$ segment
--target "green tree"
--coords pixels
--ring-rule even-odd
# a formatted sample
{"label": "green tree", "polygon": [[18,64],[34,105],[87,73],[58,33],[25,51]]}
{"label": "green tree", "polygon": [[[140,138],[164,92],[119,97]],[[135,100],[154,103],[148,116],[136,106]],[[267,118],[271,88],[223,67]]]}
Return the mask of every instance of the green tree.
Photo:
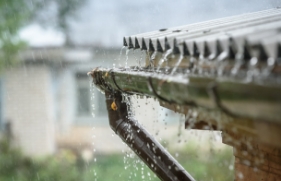
{"label": "green tree", "polygon": [[[71,40],[69,34],[70,29],[69,28],[69,20],[77,17],[77,10],[84,5],[87,0],[37,0],[35,4],[34,2],[33,9],[33,14],[32,15],[33,21],[39,22],[42,25],[47,26],[51,26],[59,30],[65,34],[66,38],[66,45],[71,45]],[[46,13],[46,10],[50,10],[50,7],[54,7],[52,13]]]}
{"label": "green tree", "polygon": [[17,52],[23,47],[24,43],[19,39],[18,35],[17,35],[20,28],[25,25],[28,19],[29,15],[28,9],[27,9],[25,1],[21,0],[18,1],[0,0],[0,55],[0,68],[6,67],[12,65],[15,61]]}
{"label": "green tree", "polygon": [[0,0],[0,71],[12,65],[17,62],[18,58],[17,57],[18,52],[24,48],[26,44],[19,38],[18,34],[20,29],[25,26],[32,22],[36,22],[44,26],[51,26],[59,30],[65,34],[67,38],[68,45],[70,41],[69,34],[69,20],[75,17],[77,11],[83,4],[87,0]]}

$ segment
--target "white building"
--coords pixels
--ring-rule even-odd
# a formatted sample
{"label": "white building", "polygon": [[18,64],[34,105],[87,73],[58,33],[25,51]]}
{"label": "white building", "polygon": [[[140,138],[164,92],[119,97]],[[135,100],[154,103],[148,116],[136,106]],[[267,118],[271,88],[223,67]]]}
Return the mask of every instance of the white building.
{"label": "white building", "polygon": [[[103,127],[107,130],[109,130],[103,94],[102,96],[95,88],[93,93],[90,92],[90,79],[86,73],[97,66],[112,66],[112,62],[119,56],[120,50],[89,48],[70,49],[58,47],[51,48],[33,48],[21,54],[21,60],[20,64],[8,70],[5,70],[5,74],[1,76],[0,92],[1,102],[0,106],[1,116],[1,126],[4,131],[4,125],[8,122],[11,124],[11,129],[13,137],[13,144],[19,147],[28,155],[43,155],[53,153],[61,147],[68,147],[74,150],[89,149],[93,150],[92,142],[93,128],[95,126]],[[95,94],[95,98],[91,102],[91,94]],[[95,107],[94,112],[92,106],[93,102]],[[95,118],[91,115],[95,113]]]}

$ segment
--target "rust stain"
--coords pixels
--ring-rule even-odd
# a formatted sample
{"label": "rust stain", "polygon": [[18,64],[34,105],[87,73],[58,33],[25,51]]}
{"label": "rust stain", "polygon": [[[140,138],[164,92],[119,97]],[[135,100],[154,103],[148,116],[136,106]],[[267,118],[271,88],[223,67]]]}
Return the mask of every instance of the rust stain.
{"label": "rust stain", "polygon": [[115,111],[119,108],[117,106],[114,100],[111,105],[111,109]]}

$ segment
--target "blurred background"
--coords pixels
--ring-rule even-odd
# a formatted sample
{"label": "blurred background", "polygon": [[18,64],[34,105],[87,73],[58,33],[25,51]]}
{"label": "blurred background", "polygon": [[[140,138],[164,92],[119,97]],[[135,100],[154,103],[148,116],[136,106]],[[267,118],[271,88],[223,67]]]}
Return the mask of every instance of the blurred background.
{"label": "blurred background", "polygon": [[[0,0],[0,139],[0,181],[13,180],[86,180],[157,180],[153,173],[135,156],[109,128],[103,95],[91,86],[91,81],[86,73],[98,66],[106,67],[125,66],[126,54],[122,42],[124,36],[193,23],[218,18],[252,12],[281,6],[281,2],[277,0],[216,0],[212,1],[204,0],[193,1],[189,0],[164,1],[156,0],[131,1],[127,0],[47,0]],[[183,126],[184,116],[160,107],[158,102],[150,98],[138,98],[134,96],[132,100],[134,113],[136,117],[181,163],[197,180],[233,180],[233,160],[231,148],[221,144],[220,132],[185,130]],[[135,64],[141,55],[141,51],[132,51],[128,52],[129,64]]]}

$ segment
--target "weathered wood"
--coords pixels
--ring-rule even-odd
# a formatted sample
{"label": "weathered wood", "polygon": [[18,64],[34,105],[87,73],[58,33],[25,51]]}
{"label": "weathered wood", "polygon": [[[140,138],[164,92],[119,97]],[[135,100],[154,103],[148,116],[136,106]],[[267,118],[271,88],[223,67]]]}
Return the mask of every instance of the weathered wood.
{"label": "weathered wood", "polygon": [[279,175],[272,173],[268,171],[261,170],[257,168],[248,166],[239,162],[242,162],[237,158],[236,157],[235,164],[235,181],[280,181],[281,177],[281,175]]}
{"label": "weathered wood", "polygon": [[[262,181],[266,180],[273,181],[279,181],[281,178],[281,147],[280,136],[270,141],[268,140],[265,144],[264,139],[259,138],[265,135],[268,137],[274,137],[276,133],[273,133],[269,131],[264,132],[260,132],[255,136],[248,136],[240,132],[235,131],[224,131],[223,134],[223,143],[232,146],[235,158],[235,176],[236,180],[240,181],[244,180],[251,181]],[[278,129],[281,135],[281,129],[279,125],[275,128]],[[270,126],[272,128],[277,125],[270,125],[270,124],[266,126]]]}

